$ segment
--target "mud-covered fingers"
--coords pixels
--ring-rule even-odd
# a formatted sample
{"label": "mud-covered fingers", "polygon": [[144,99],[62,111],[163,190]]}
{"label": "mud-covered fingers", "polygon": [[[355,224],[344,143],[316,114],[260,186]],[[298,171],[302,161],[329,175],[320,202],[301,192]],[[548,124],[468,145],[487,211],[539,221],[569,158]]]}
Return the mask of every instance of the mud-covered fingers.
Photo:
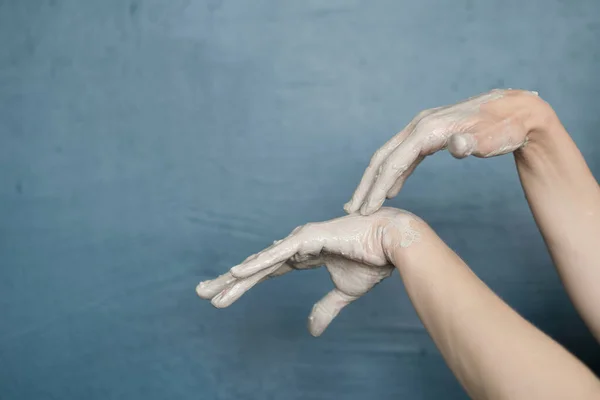
{"label": "mud-covered fingers", "polygon": [[284,263],[280,263],[264,269],[249,277],[238,279],[225,288],[212,298],[211,302],[215,307],[220,308],[228,307],[245,293],[257,284],[268,277],[271,274],[277,271]]}
{"label": "mud-covered fingers", "polygon": [[262,270],[251,276],[246,278],[236,278],[226,286],[217,294],[213,295],[211,303],[216,307],[221,308],[227,307],[239,299],[245,293],[259,283],[269,279],[281,276],[298,269],[308,269],[323,265],[325,263],[318,257],[314,257],[298,263],[285,262],[268,269]]}
{"label": "mud-covered fingers", "polygon": [[400,143],[402,143],[412,130],[413,123],[411,122],[407,127],[393,137],[374,153],[363,175],[359,184],[355,190],[350,200],[344,206],[344,210],[349,214],[351,214],[358,211],[363,203],[365,198],[368,194],[370,188],[377,178],[377,175],[380,167],[391,153],[395,150]]}
{"label": "mud-covered fingers", "polygon": [[197,286],[196,289],[198,296],[204,299],[211,299],[220,292],[228,286],[233,283],[237,280],[229,271],[212,280],[208,280],[200,282]]}
{"label": "mud-covered fingers", "polygon": [[353,301],[357,299],[358,297],[345,294],[336,288],[328,293],[314,305],[308,320],[308,327],[310,334],[316,337],[320,336],[342,309]]}
{"label": "mud-covered fingers", "polygon": [[252,276],[258,272],[267,269],[269,269],[275,265],[285,262],[297,252],[301,243],[295,234],[275,243],[275,244],[268,249],[232,268],[229,272],[234,276],[240,278],[246,278]]}
{"label": "mud-covered fingers", "polygon": [[361,214],[366,215],[370,215],[379,209],[382,205],[391,189],[399,179],[408,172],[414,170],[416,166],[413,166],[417,161],[421,155],[421,150],[418,143],[415,139],[409,138],[399,146],[398,146],[382,165],[377,179],[373,184],[360,210]]}
{"label": "mud-covered fingers", "polygon": [[388,191],[386,197],[389,199],[393,198],[398,195],[404,184],[407,178],[413,173],[416,168],[422,161],[425,157],[420,155],[411,166],[398,178],[394,184]]}

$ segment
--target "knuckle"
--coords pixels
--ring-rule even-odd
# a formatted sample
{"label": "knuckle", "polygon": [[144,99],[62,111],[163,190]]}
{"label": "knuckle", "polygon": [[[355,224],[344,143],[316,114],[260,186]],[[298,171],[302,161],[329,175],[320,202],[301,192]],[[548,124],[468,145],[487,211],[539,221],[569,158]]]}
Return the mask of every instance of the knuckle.
{"label": "knuckle", "polygon": [[432,114],[427,114],[421,118],[417,124],[418,127],[425,127],[430,126],[434,123],[436,119],[434,115]]}
{"label": "knuckle", "polygon": [[398,169],[397,168],[397,164],[392,162],[389,162],[382,170],[381,174],[380,175],[380,179],[377,186],[381,188],[385,188],[385,187],[389,186],[388,183],[397,173]]}
{"label": "knuckle", "polygon": [[428,116],[423,119],[416,125],[415,129],[415,133],[418,133],[419,137],[422,135],[435,136],[439,136],[441,133],[446,131],[448,128],[443,125],[443,121],[438,120],[433,116]]}
{"label": "knuckle", "polygon": [[309,222],[304,225],[300,226],[297,232],[299,234],[303,236],[310,235],[310,234],[314,229],[315,223],[313,222]]}
{"label": "knuckle", "polygon": [[427,109],[419,112],[413,120],[413,123],[416,125],[423,122],[424,121],[431,120],[435,114],[436,108],[431,108],[433,109]]}
{"label": "knuckle", "polygon": [[431,111],[430,109],[426,109],[421,111],[416,115],[415,120],[419,121],[426,117],[427,116],[431,113]]}
{"label": "knuckle", "polygon": [[382,173],[383,176],[387,176],[391,175],[394,176],[403,171],[407,169],[408,166],[404,163],[399,160],[395,159],[389,159],[384,163]]}
{"label": "knuckle", "polygon": [[370,162],[370,166],[373,167],[374,167],[381,163],[382,159],[384,158],[384,154],[382,150],[383,149],[378,149],[373,155],[371,158]]}

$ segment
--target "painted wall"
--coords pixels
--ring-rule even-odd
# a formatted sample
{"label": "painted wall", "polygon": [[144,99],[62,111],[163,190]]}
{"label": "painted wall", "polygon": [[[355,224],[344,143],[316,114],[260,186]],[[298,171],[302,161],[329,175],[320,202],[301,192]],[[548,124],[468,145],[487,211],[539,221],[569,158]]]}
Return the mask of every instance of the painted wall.
{"label": "painted wall", "polygon": [[[287,1],[113,0],[0,0],[0,399],[54,399],[462,399],[466,398],[416,317],[397,275],[342,313],[322,338],[314,339],[306,331],[306,319],[313,303],[332,287],[324,270],[293,274],[259,286],[228,310],[216,310],[195,296],[196,283],[220,273],[303,223],[339,216],[374,151],[422,109],[450,103],[495,87],[519,87],[536,90],[553,105],[599,177],[600,3],[596,0],[383,1],[335,0]],[[569,303],[529,212],[510,156],[487,160],[455,160],[443,153],[424,161],[392,206],[406,208],[425,218],[495,291],[525,316],[600,372],[600,350]]]}

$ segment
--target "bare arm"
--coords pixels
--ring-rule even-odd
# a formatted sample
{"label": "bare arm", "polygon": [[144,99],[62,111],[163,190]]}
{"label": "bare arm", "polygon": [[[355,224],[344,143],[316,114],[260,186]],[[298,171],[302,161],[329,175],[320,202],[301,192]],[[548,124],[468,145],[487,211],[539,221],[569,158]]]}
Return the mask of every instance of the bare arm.
{"label": "bare arm", "polygon": [[596,338],[600,340],[600,238],[600,189],[579,151],[550,106],[532,92],[517,90],[495,90],[455,104],[423,111],[409,124],[376,152],[352,198],[345,207],[349,213],[359,212],[366,216],[378,209],[385,199],[397,195],[406,179],[425,157],[446,148],[458,159],[471,155],[485,158],[514,152],[521,181],[534,216],[571,299]]}
{"label": "bare arm", "polygon": [[410,298],[426,328],[457,378],[473,399],[600,399],[600,383],[584,365],[562,347],[521,317],[479,280],[462,260],[444,244],[430,228],[421,222],[417,227],[423,240],[408,249],[397,249],[392,251],[390,256],[400,272]]}
{"label": "bare arm", "polygon": [[545,399],[586,399],[600,398],[600,383],[586,367],[562,347],[522,318],[500,299],[482,282],[469,269],[422,220],[407,212],[389,208],[383,208],[368,216],[352,215],[323,222],[306,225],[295,230],[287,237],[244,261],[216,279],[203,282],[197,287],[198,294],[219,308],[229,306],[254,286],[267,278],[325,265],[331,276],[335,288],[315,304],[309,318],[309,331],[318,337],[342,310],[392,274],[394,266],[399,270],[411,300],[425,326],[452,370],[473,399]]}
{"label": "bare arm", "polygon": [[573,302],[584,320],[596,338],[600,339],[600,189],[580,152],[550,107],[540,99],[530,98],[533,122],[528,145],[515,153],[515,158],[521,181],[529,204],[563,282]]}

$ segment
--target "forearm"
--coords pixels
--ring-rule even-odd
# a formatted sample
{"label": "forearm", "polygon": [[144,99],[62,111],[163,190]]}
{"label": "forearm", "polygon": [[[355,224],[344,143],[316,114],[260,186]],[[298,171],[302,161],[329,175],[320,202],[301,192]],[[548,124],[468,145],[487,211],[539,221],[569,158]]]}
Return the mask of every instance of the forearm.
{"label": "forearm", "polygon": [[596,338],[600,340],[600,315],[597,311],[600,307],[600,189],[580,152],[550,107],[541,101],[533,99],[538,102],[532,107],[530,142],[523,148],[514,154],[521,181],[529,204],[555,264],[569,294],[576,307]]}
{"label": "forearm", "polygon": [[567,398],[590,399],[600,397],[600,386],[593,374],[579,361],[555,342],[522,318],[492,292],[483,282],[478,279],[457,255],[448,248],[426,224],[419,223],[418,229],[421,233],[421,241],[407,249],[397,249],[390,257],[399,270],[410,298],[426,328],[451,369],[473,399],[563,399]]}

